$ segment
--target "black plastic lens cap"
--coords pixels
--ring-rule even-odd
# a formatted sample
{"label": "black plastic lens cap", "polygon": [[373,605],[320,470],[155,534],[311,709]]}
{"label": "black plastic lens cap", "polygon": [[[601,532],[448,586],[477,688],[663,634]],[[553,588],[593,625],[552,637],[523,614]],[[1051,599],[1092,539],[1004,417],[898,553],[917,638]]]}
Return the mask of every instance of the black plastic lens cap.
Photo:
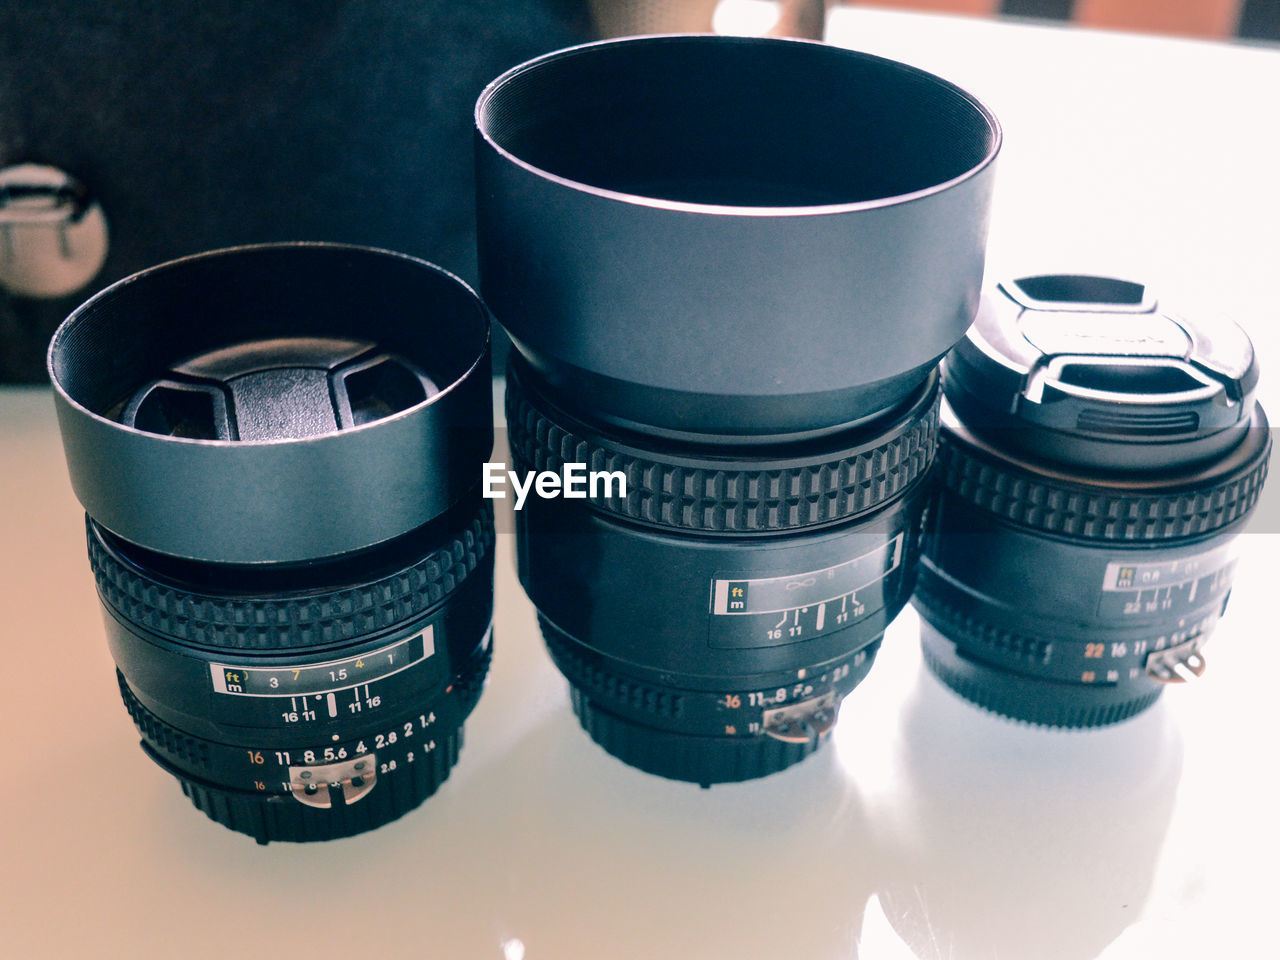
{"label": "black plastic lens cap", "polygon": [[943,363],[947,402],[966,426],[981,434],[999,434],[998,446],[1065,463],[1104,468],[1155,469],[1215,457],[1239,442],[1239,429],[1251,422],[1258,371],[1252,344],[1243,330],[1230,321],[1192,320],[1164,308],[1144,285],[1114,278],[1067,275],[1044,275],[1002,282],[984,294],[974,326]]}

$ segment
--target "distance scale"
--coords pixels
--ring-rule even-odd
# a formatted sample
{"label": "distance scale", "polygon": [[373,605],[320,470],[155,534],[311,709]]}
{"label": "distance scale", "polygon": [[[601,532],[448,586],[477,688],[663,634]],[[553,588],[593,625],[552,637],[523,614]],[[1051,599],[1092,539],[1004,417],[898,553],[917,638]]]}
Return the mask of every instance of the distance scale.
{"label": "distance scale", "polygon": [[1210,551],[1170,561],[1156,562],[1109,562],[1106,567],[1097,611],[1100,618],[1123,621],[1158,614],[1162,615],[1191,613],[1222,597],[1230,589],[1235,563],[1231,543]]}
{"label": "distance scale", "polygon": [[858,557],[826,568],[791,575],[757,579],[717,578],[711,582],[710,646],[721,648],[756,648],[800,642],[842,630],[884,607],[884,580],[902,565],[904,535],[900,532],[887,542]]}
{"label": "distance scale", "polygon": [[274,722],[289,725],[356,717],[381,706],[383,697],[369,686],[405,671],[430,658],[435,652],[434,623],[415,634],[375,650],[341,659],[295,666],[279,665],[264,667],[214,663],[209,665],[214,692],[228,697],[275,701],[269,708]]}

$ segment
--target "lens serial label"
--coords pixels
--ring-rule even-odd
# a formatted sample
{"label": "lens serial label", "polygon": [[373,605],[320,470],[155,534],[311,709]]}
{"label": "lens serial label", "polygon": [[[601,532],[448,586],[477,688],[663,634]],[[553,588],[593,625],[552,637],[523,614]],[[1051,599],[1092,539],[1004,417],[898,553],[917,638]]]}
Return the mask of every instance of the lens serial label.
{"label": "lens serial label", "polygon": [[428,625],[422,632],[374,651],[344,659],[296,666],[255,667],[210,663],[213,690],[222,694],[257,697],[290,697],[300,695],[325,694],[351,688],[379,680],[408,668],[430,657],[434,652],[434,625]]}
{"label": "lens serial label", "polygon": [[884,580],[902,565],[903,537],[901,532],[886,543],[854,559],[827,568],[796,574],[765,578],[714,579],[711,584],[711,646],[725,648],[763,647],[803,641],[842,629],[884,607]]}

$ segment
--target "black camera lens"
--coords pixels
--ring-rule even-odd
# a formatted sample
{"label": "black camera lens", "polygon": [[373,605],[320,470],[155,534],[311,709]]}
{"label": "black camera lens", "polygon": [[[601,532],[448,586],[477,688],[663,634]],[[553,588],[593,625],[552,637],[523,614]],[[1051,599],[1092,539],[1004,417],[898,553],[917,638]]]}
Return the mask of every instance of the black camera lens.
{"label": "black camera lens", "polygon": [[[938,359],[962,336],[977,306],[998,124],[969,94],[920,70],[863,54],[807,42],[673,35],[612,41],[562,51],[514,68],[488,87],[477,104],[480,262],[485,296],[517,346],[508,372],[507,421],[515,471],[560,474],[564,497],[529,497],[517,514],[519,571],[582,724],[610,753],[643,770],[704,785],[760,777],[796,762],[818,747],[844,696],[867,674],[885,628],[913,590],[926,473],[935,449]],[[570,489],[575,464],[598,482]]]}
{"label": "black camera lens", "polygon": [[1259,372],[1250,339],[1235,324],[1192,319],[1164,309],[1143,285],[1113,278],[1054,275],[1003,282],[985,296],[972,331],[944,361],[939,482],[914,601],[924,620],[924,661],[941,680],[965,698],[1004,716],[1045,725],[1083,727],[1118,722],[1152,705],[1166,684],[1192,679],[1204,670],[1203,646],[1226,604],[1234,570],[1233,540],[1246,524],[1264,483],[1271,443],[1265,412],[1253,400]]}
{"label": "black camera lens", "polygon": [[53,336],[48,361],[73,488],[87,512],[89,554],[124,703],[142,735],[143,748],[212,819],[261,841],[329,839],[372,829],[419,805],[449,775],[461,745],[463,723],[478,699],[491,653],[493,522],[478,482],[492,443],[488,313],[468,287],[433,265],[386,251],[326,244],[277,244],[217,251],[157,266],[111,286],[76,310]]}

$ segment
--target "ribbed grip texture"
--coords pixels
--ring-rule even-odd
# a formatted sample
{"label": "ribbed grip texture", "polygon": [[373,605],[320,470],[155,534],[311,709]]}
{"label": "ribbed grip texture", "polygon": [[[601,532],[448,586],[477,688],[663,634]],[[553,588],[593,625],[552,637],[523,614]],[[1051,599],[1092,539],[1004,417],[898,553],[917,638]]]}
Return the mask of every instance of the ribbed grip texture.
{"label": "ribbed grip texture", "polygon": [[717,737],[682,734],[645,726],[622,718],[597,705],[580,688],[571,686],[572,706],[583,728],[595,742],[616,758],[643,771],[668,778],[709,786],[716,783],[737,782],[759,778],[782,770],[804,759],[820,746],[823,738],[815,738],[803,743],[784,742],[767,736]]}
{"label": "ribbed grip texture", "polygon": [[923,572],[918,580],[912,602],[931,623],[946,635],[963,638],[966,644],[988,649],[994,653],[1032,667],[1046,665],[1049,661],[1053,648],[1051,641],[1035,638],[999,628],[943,599],[929,587],[930,576]]}
{"label": "ribbed grip texture", "polygon": [[963,698],[984,709],[1008,719],[1038,725],[1073,729],[1106,726],[1129,718],[1152,706],[1163,690],[1159,687],[1127,685],[1123,687],[1064,683],[1021,676],[981,665],[957,656],[950,642],[937,633],[927,634],[922,645],[922,656],[927,667],[941,682]]}
{"label": "ribbed grip texture", "polygon": [[566,463],[584,464],[587,471],[621,472],[626,478],[626,497],[592,496],[589,488],[585,502],[603,511],[639,521],[682,529],[721,532],[753,533],[790,529],[844,519],[866,513],[891,500],[929,468],[936,448],[938,409],[936,396],[921,418],[889,433],[881,442],[859,449],[833,453],[830,460],[772,468],[753,468],[750,461],[728,464],[711,458],[665,457],[655,450],[637,451],[577,427],[564,426],[540,407],[514,374],[507,377],[506,414],[511,453],[517,469],[560,473]]}
{"label": "ribbed grip texture", "polygon": [[592,699],[647,713],[659,717],[677,719],[684,714],[684,696],[675,690],[662,690],[600,668],[579,653],[574,643],[565,639],[561,633],[544,618],[539,616],[539,624],[547,647],[557,667],[573,687],[582,687]]}
{"label": "ribbed grip texture", "polygon": [[350,806],[339,804],[324,810],[307,807],[288,795],[260,796],[216,787],[178,775],[183,791],[197,807],[213,820],[233,830],[253,836],[260,844],[272,841],[310,842],[351,836],[379,827],[414,809],[435,792],[446,779],[457,761],[462,743],[462,730],[460,726],[454,733],[436,738],[439,746],[416,762],[379,775],[377,786],[369,794]]}
{"label": "ribbed grip texture", "polygon": [[1166,493],[1133,493],[1086,488],[1040,476],[1032,476],[1019,466],[1008,466],[969,451],[952,441],[944,431],[939,443],[939,471],[945,488],[969,503],[1025,528],[1086,539],[1113,542],[1160,541],[1203,535],[1219,529],[1246,515],[1255,506],[1265,480],[1271,443],[1269,437],[1258,456],[1233,475],[1203,488]]}
{"label": "ribbed grip texture", "polygon": [[330,592],[274,597],[236,597],[196,593],[150,579],[117,555],[89,525],[88,544],[91,565],[102,601],[129,622],[166,637],[203,646],[261,650],[297,648],[343,641],[397,625],[432,607],[457,588],[492,550],[494,535],[492,512],[486,504],[464,530],[413,564],[371,582]]}
{"label": "ribbed grip texture", "polygon": [[186,734],[161,720],[145,708],[129,688],[123,675],[117,669],[116,674],[120,692],[124,705],[140,734],[156,748],[181,762],[200,769],[207,769],[210,765],[210,751],[208,743]]}

